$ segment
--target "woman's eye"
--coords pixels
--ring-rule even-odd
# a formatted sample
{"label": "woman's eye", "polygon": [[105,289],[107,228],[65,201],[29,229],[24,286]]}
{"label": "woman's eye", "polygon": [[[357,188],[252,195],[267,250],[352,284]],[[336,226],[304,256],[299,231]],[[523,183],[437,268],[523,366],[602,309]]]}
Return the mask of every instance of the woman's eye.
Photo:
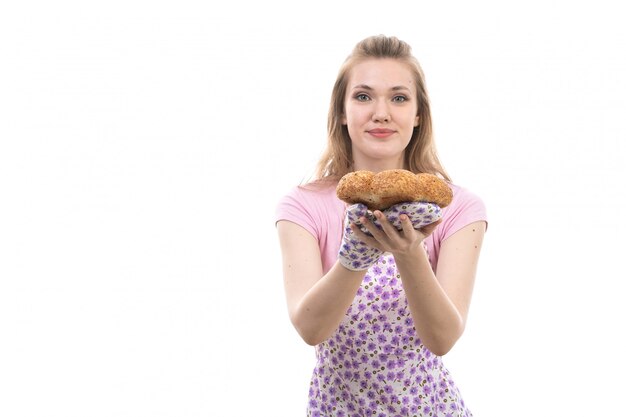
{"label": "woman's eye", "polygon": [[368,95],[361,93],[363,94],[358,94],[355,96],[356,100],[361,101],[365,101],[369,100],[369,96],[366,96]]}
{"label": "woman's eye", "polygon": [[404,102],[408,99],[404,96],[396,96],[391,99],[395,102]]}

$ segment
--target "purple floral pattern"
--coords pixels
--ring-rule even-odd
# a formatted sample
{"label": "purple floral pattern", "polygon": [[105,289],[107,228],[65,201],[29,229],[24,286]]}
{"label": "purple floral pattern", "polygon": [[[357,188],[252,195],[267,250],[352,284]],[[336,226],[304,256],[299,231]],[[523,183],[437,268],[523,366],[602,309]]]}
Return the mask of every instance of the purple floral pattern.
{"label": "purple floral pattern", "polygon": [[339,252],[339,259],[342,265],[351,270],[366,270],[377,261],[382,253],[380,250],[368,246],[355,236],[350,225],[352,223],[357,224],[362,231],[371,236],[371,234],[361,224],[360,217],[366,217],[371,220],[375,219],[371,211],[363,204],[358,203],[347,207],[344,223],[344,232],[341,246]]}
{"label": "purple floral pattern", "polygon": [[[411,221],[414,228],[418,229],[439,220],[442,216],[442,209],[436,204],[425,202],[406,202],[394,205],[383,211],[386,217],[396,228],[401,229],[401,223],[399,217],[402,214],[406,214]],[[378,220],[374,219],[374,224],[379,225]]]}
{"label": "purple floral pattern", "polygon": [[[372,221],[376,226],[380,227],[380,223],[374,216],[372,212],[364,204],[359,203],[347,206],[344,224],[344,232],[341,246],[339,252],[339,261],[347,268],[353,270],[366,270],[378,260],[381,254],[380,250],[368,246],[355,237],[350,225],[352,223],[357,224],[361,230],[371,237],[371,235],[361,223],[359,219],[365,217]],[[407,202],[394,205],[383,211],[390,223],[398,229],[402,229],[400,218],[400,214],[406,214],[409,218],[414,228],[418,229],[434,222],[440,219],[442,215],[442,209],[437,205],[432,203],[420,202]]]}
{"label": "purple floral pattern", "polygon": [[316,346],[317,363],[311,379],[307,412],[308,417],[418,417],[426,416],[449,417],[472,417],[471,412],[466,407],[457,388],[440,358],[432,353],[422,344],[414,326],[398,272],[392,254],[383,254],[367,272],[353,302],[336,332],[332,337]]}

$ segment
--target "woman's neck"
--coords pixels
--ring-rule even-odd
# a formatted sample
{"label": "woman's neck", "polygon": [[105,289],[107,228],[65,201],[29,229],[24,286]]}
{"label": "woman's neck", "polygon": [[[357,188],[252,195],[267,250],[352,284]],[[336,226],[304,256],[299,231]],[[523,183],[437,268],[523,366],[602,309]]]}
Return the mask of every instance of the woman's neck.
{"label": "woman's neck", "polygon": [[402,160],[398,161],[393,161],[395,162],[387,161],[369,161],[366,163],[355,163],[354,170],[365,170],[375,172],[379,172],[387,170],[396,169],[407,169],[403,165]]}

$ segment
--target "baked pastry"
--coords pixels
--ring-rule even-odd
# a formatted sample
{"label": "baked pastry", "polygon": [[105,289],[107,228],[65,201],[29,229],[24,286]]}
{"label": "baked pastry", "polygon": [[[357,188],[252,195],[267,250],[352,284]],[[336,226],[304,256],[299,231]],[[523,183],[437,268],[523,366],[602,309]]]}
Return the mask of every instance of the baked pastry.
{"label": "baked pastry", "polygon": [[452,190],[444,180],[433,174],[427,173],[416,174],[410,171],[402,169],[393,169],[376,173],[363,170],[351,172],[343,176],[338,183],[336,190],[337,197],[343,201],[350,204],[360,203],[366,205],[369,210],[384,210],[396,204],[404,202],[423,202],[432,203],[442,208],[448,206],[452,200]]}

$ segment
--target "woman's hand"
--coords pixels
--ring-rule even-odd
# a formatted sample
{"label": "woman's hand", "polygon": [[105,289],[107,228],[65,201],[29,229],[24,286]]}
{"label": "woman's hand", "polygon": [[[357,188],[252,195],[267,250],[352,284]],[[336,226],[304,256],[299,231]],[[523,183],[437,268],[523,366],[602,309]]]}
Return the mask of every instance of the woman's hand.
{"label": "woman's hand", "polygon": [[379,250],[366,244],[358,238],[354,231],[361,228],[360,219],[368,216],[368,212],[367,208],[364,204],[358,203],[347,207],[344,222],[344,230],[341,244],[338,255],[338,259],[343,266],[348,269],[354,271],[361,271],[369,269],[369,267],[377,262],[382,252]]}
{"label": "woman's hand", "polygon": [[423,240],[431,234],[442,220],[440,219],[418,229],[414,229],[411,219],[405,214],[399,214],[400,227],[400,231],[392,224],[383,212],[377,210],[372,213],[380,225],[380,227],[375,224],[365,216],[360,218],[361,223],[372,236],[371,237],[362,231],[357,225],[353,224],[352,227],[353,232],[357,238],[367,245],[383,252],[390,252],[395,255],[407,255],[412,253],[422,245]]}

